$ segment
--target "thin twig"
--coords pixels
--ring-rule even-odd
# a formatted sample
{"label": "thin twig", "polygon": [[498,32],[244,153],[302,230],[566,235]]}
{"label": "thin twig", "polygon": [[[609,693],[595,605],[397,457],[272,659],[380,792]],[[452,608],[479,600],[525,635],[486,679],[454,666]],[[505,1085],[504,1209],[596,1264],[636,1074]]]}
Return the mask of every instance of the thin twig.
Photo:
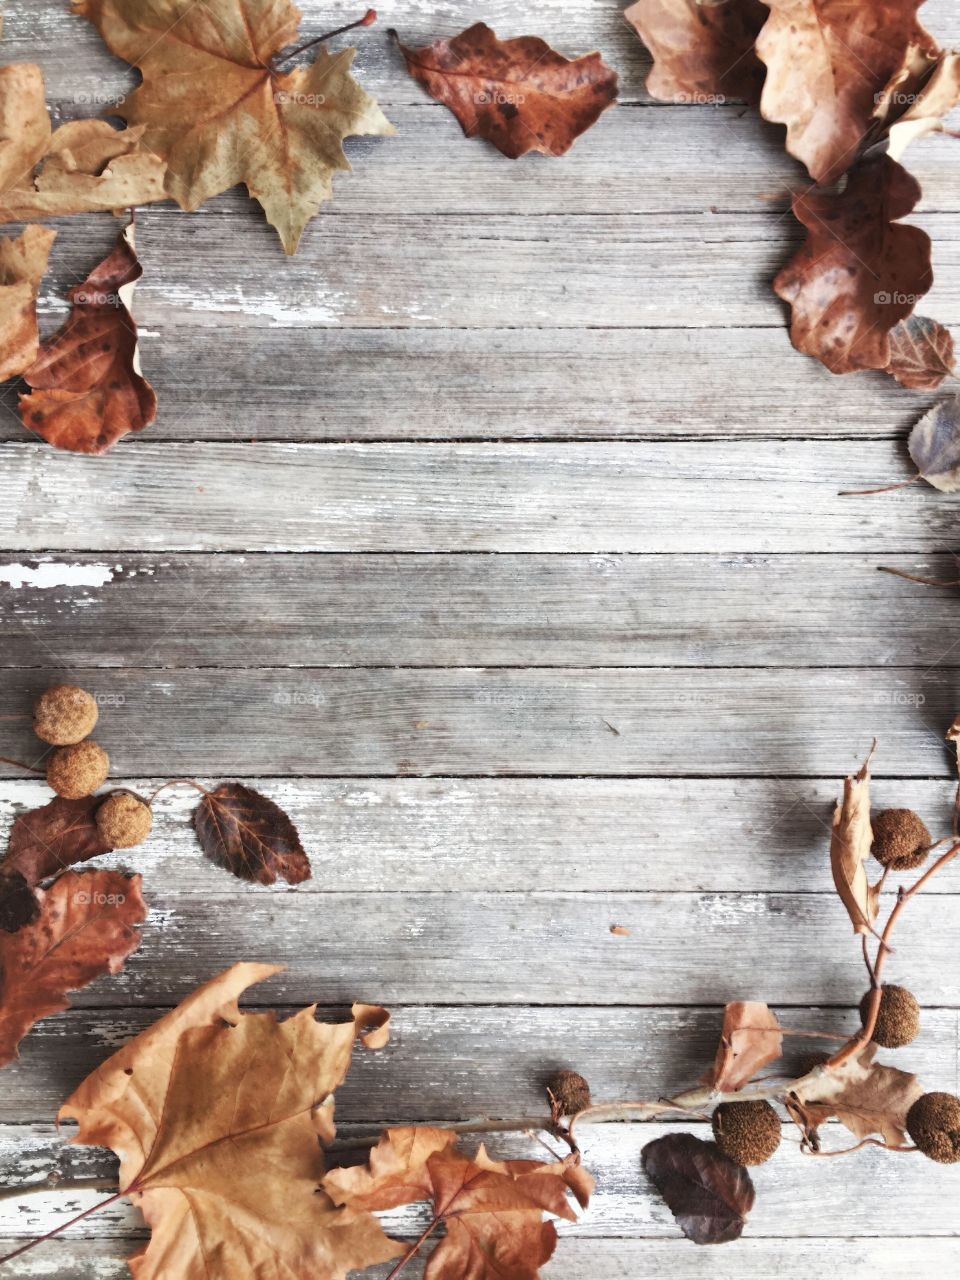
{"label": "thin twig", "polygon": [[879,572],[884,572],[921,585],[936,587],[960,587],[960,580],[945,580],[929,578],[917,575],[893,567],[877,566]]}
{"label": "thin twig", "polygon": [[911,485],[924,478],[918,473],[907,480],[880,487],[867,489],[849,491],[839,491],[838,496],[868,496],[890,492]]}
{"label": "thin twig", "polygon": [[8,764],[26,771],[42,774],[45,773],[45,769],[37,766],[32,766],[16,759],[3,756],[0,756],[0,763]]}
{"label": "thin twig", "polygon": [[844,1148],[836,1150],[815,1150],[809,1147],[804,1147],[801,1142],[802,1153],[814,1157],[832,1157],[843,1156],[855,1153],[868,1146],[872,1146],[893,1152],[904,1153],[912,1153],[919,1152],[921,1148],[914,1146],[897,1146],[889,1144],[882,1140],[873,1138],[865,1138],[853,1147]]}
{"label": "thin twig", "polygon": [[286,62],[318,44],[355,28],[373,25],[377,18],[377,11],[369,8],[362,18],[307,41],[289,52],[283,54],[271,64],[271,69],[276,71],[279,63]]}

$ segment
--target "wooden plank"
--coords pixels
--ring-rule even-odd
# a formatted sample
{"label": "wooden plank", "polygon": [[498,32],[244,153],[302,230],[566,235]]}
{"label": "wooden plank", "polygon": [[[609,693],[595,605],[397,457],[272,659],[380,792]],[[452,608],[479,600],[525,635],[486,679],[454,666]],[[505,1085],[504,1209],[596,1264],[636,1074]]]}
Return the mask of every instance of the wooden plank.
{"label": "wooden plank", "polygon": [[[746,1240],[801,1241],[804,1249],[813,1247],[802,1235],[812,1227],[821,1240],[841,1240],[848,1254],[855,1255],[857,1242],[849,1236],[864,1224],[864,1201],[897,1204],[897,1212],[884,1215],[875,1226],[889,1237],[909,1239],[915,1256],[925,1257],[929,1239],[960,1231],[960,1199],[955,1194],[956,1170],[915,1156],[897,1156],[874,1149],[843,1159],[815,1159],[801,1154],[797,1140],[784,1141],[774,1160],[752,1172],[758,1195],[747,1226]],[[578,1238],[592,1242],[598,1234],[623,1239],[669,1242],[677,1258],[698,1253],[694,1245],[683,1244],[671,1214],[640,1172],[640,1153],[644,1144],[676,1128],[662,1124],[596,1126],[582,1132],[585,1163],[601,1177],[590,1207],[578,1224],[560,1224],[559,1263],[568,1244]],[[0,1204],[0,1229],[6,1239],[30,1238],[102,1198],[102,1192],[36,1195]],[[12,1182],[11,1171],[26,1167],[34,1180],[56,1165],[64,1146],[49,1126],[5,1126],[0,1137],[5,1186]],[[121,1201],[76,1225],[65,1240],[124,1238],[142,1234],[141,1222],[131,1206]],[[415,1236],[426,1224],[425,1211],[415,1206],[382,1215],[388,1232],[403,1237]],[[116,1164],[107,1154],[91,1148],[80,1160],[74,1153],[60,1162],[70,1169],[109,1177]],[[522,1138],[491,1138],[491,1147],[497,1154],[530,1156],[543,1149]],[[745,1265],[740,1244],[698,1252],[716,1265]],[[808,1269],[819,1254],[807,1254]],[[341,1136],[352,1131],[340,1124]],[[690,1127],[703,1134],[704,1125]],[[838,1131],[837,1146],[845,1142]]]}
{"label": "wooden plank", "polygon": [[942,736],[956,713],[956,678],[945,653],[945,666],[923,669],[714,670],[452,669],[163,670],[32,670],[0,687],[0,718],[6,722],[5,751],[30,763],[43,755],[29,725],[33,698],[55,680],[71,679],[112,704],[98,731],[118,777],[162,771],[169,777],[206,774],[214,760],[222,775],[514,775],[791,776],[838,777],[858,767],[874,734],[882,744],[875,765],[876,775],[953,778],[955,767]]}
{"label": "wooden plank", "polygon": [[[139,667],[382,665],[447,666],[892,666],[906,662],[926,667],[940,663],[956,609],[956,588],[926,589],[877,571],[877,556],[832,556],[826,572],[823,556],[579,555],[162,555],[124,554],[118,562],[91,555],[0,562],[0,666],[47,666],[53,653],[65,666],[120,667],[133,658]],[[886,556],[895,568],[949,581],[957,574],[953,556]],[[192,609],[182,626],[184,606],[198,598],[216,606]]]}
{"label": "wooden plank", "polygon": [[[663,330],[571,329],[494,330],[297,328],[295,335],[272,324],[269,315],[255,328],[225,319],[223,327],[181,327],[173,322],[141,332],[142,361],[160,395],[160,418],[149,430],[148,440],[312,440],[566,438],[592,439],[737,438],[892,437],[915,422],[932,397],[909,393],[879,373],[837,379],[821,365],[794,352],[780,329]],[[26,439],[9,390],[1,400],[10,409],[0,417],[0,440]],[[47,306],[45,327],[52,330],[63,316]]]}
{"label": "wooden plank", "polygon": [[0,481],[0,543],[7,551],[98,550],[228,550],[611,552],[853,552],[877,557],[949,548],[956,534],[953,504],[916,485],[877,497],[841,497],[838,492],[907,478],[911,473],[895,443],[807,442],[790,445],[768,442],[589,444],[166,445],[131,439],[103,458],[82,458],[35,444],[7,445]]}
{"label": "wooden plank", "polygon": [[[250,779],[251,784],[283,806],[295,821],[315,868],[314,878],[300,886],[299,893],[435,892],[441,890],[524,892],[553,887],[585,892],[629,892],[640,888],[661,892],[761,893],[788,890],[833,897],[833,886],[826,864],[828,830],[840,787],[839,779],[603,779],[574,777],[562,779]],[[98,860],[98,865],[141,868],[150,884],[175,885],[179,894],[204,896],[227,888],[223,872],[198,855],[190,818],[199,797],[189,788],[172,788],[154,802],[154,828],[147,844],[134,855],[122,851]],[[951,829],[953,789],[950,781],[928,782],[897,779],[874,781],[874,808],[909,807],[921,813],[937,839]],[[47,803],[51,794],[43,781],[0,781],[0,812],[4,833],[19,812]],[[955,892],[960,881],[955,873],[934,878],[925,893]],[[150,796],[164,779],[130,778],[124,784]]]}
{"label": "wooden plank", "polygon": [[[347,1080],[337,1093],[338,1116],[379,1123],[462,1122],[482,1117],[545,1116],[543,1085],[555,1069],[569,1066],[586,1073],[597,1100],[669,1096],[693,1085],[714,1057],[722,1018],[717,1008],[530,1007],[522,1011],[476,1005],[468,1007],[397,1007],[392,1010],[391,1044],[381,1053],[356,1052]],[[162,1015],[158,1008],[78,1009],[43,1020],[22,1042],[20,1059],[4,1069],[0,1124],[49,1121],[67,1095],[111,1053]],[[921,1038],[894,1056],[898,1065],[918,1073],[930,1086],[956,1092],[958,1081],[958,1013],[954,1010],[928,1009],[923,1013]],[[860,1023],[854,1009],[777,1009],[784,1027],[852,1034]],[[799,1073],[812,1053],[829,1050],[829,1041],[793,1038],[786,1040],[785,1074]],[[343,1007],[319,1010],[321,1020],[343,1021],[348,1012]],[[283,1018],[296,1010],[286,1006],[277,1012]]]}

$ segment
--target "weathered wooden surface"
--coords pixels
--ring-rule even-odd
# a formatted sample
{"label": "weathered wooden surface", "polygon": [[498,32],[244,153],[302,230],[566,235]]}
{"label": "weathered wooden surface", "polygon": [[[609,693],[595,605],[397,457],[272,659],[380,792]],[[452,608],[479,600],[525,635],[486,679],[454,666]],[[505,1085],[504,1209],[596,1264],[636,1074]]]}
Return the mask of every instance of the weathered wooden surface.
{"label": "weathered wooden surface", "polygon": [[[934,397],[902,391],[876,375],[838,380],[792,351],[769,279],[800,239],[785,205],[804,175],[782,152],[782,132],[736,104],[699,108],[653,104],[642,85],[650,62],[612,0],[544,0],[528,18],[501,0],[484,8],[398,0],[358,42],[357,74],[401,130],[396,138],[348,141],[354,167],[289,261],[243,191],[226,193],[192,216],[162,204],[137,217],[145,275],[136,299],[144,365],[161,396],[157,425],[101,460],[58,456],[22,431],[11,384],[0,391],[0,752],[39,758],[27,721],[31,696],[53,680],[75,677],[96,691],[115,774],[147,794],[167,776],[244,777],[288,807],[314,860],[314,879],[294,890],[239,887],[194,848],[186,790],[163,794],[149,845],[103,862],[142,870],[152,908],[141,950],[121,977],[97,982],[31,1035],[0,1081],[0,1185],[37,1180],[53,1169],[110,1175],[108,1155],[64,1147],[50,1125],[58,1103],[104,1056],[217,969],[242,956],[286,960],[288,971],[250,995],[257,1007],[320,1001],[331,1018],[355,997],[393,1002],[395,1039],[383,1054],[359,1054],[340,1101],[343,1135],[384,1123],[540,1115],[543,1077],[560,1064],[585,1070],[598,1097],[655,1096],[694,1082],[711,1056],[725,998],[768,998],[796,1028],[849,1031],[865,977],[825,865],[832,797],[878,735],[876,803],[917,807],[938,836],[950,829],[953,764],[941,738],[959,703],[954,590],[922,588],[876,572],[878,564],[955,579],[956,502],[919,486],[867,499],[837,493],[908,477],[903,432]],[[759,1203],[738,1246],[697,1251],[644,1184],[638,1153],[663,1125],[585,1130],[585,1157],[600,1179],[596,1202],[544,1272],[550,1280],[914,1275],[933,1280],[955,1269],[960,1228],[956,1174],[911,1157],[804,1160],[793,1139],[756,1177]],[[621,101],[560,163],[533,156],[513,165],[461,131],[404,73],[385,26],[417,45],[481,17],[505,37],[532,30],[571,55],[597,46],[621,74]],[[896,1059],[933,1087],[957,1090],[960,1070],[959,882],[945,875],[906,915],[891,970],[925,1002],[923,1038]],[[11,0],[0,54],[41,63],[56,119],[92,115],[129,89],[136,79],[59,0]],[[960,323],[960,182],[951,139],[917,145],[909,158],[925,189],[916,219],[934,236],[937,283],[925,310]],[[121,1204],[16,1262],[16,1276],[119,1280],[142,1226]],[[62,222],[39,304],[45,333],[64,317],[62,294],[108,248],[117,227],[106,215]],[[56,1194],[0,1202],[0,1249],[62,1222],[96,1197]],[[0,817],[45,800],[43,785],[0,765]],[[922,16],[944,43],[960,42],[960,14],[953,0],[928,0]],[[306,0],[303,39],[356,16],[352,7]],[[389,1224],[409,1236],[423,1220],[403,1212]],[[516,1137],[491,1140],[505,1154],[530,1150]]]}

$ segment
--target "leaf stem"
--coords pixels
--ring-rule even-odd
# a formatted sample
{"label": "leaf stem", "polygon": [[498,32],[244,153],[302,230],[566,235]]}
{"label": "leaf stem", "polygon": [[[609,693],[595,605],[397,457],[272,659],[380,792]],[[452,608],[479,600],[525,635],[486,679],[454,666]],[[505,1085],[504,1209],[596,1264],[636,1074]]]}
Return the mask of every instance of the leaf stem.
{"label": "leaf stem", "polygon": [[878,1147],[888,1151],[902,1153],[915,1153],[921,1149],[915,1146],[897,1146],[889,1144],[882,1140],[874,1138],[865,1138],[854,1146],[831,1151],[817,1150],[807,1147],[803,1149],[803,1154],[816,1157],[834,1157],[852,1154],[870,1146]]}
{"label": "leaf stem", "polygon": [[960,587],[960,580],[947,580],[935,579],[909,573],[893,567],[880,565],[878,570],[921,585],[936,587],[953,588]]}
{"label": "leaf stem", "polygon": [[42,767],[32,766],[16,759],[3,756],[0,756],[0,763],[8,764],[26,771],[42,774],[46,772]]}
{"label": "leaf stem", "polygon": [[[358,27],[364,27],[372,25],[377,19],[377,11],[371,8],[367,10],[363,17],[308,41],[295,48],[288,53],[284,53],[279,59],[280,63],[288,61],[316,45],[320,43]],[[275,60],[271,65],[272,70],[276,70],[278,64]]]}
{"label": "leaf stem", "polygon": [[839,491],[838,496],[868,496],[887,493],[893,491],[906,487],[917,482],[924,478],[919,472],[907,480],[875,488],[856,490]]}
{"label": "leaf stem", "polygon": [[438,1214],[428,1226],[417,1240],[386,1277],[386,1280],[394,1280],[405,1269],[407,1265],[417,1254],[425,1242],[441,1223],[442,1219]]}
{"label": "leaf stem", "polygon": [[[106,1199],[97,1203],[66,1221],[58,1225],[43,1235],[32,1240],[0,1258],[0,1265],[12,1260],[48,1240],[56,1236],[73,1225],[124,1197],[137,1189],[135,1182],[127,1188],[118,1191]],[[38,1189],[35,1183],[33,1189]],[[60,1184],[62,1188],[66,1184]]]}

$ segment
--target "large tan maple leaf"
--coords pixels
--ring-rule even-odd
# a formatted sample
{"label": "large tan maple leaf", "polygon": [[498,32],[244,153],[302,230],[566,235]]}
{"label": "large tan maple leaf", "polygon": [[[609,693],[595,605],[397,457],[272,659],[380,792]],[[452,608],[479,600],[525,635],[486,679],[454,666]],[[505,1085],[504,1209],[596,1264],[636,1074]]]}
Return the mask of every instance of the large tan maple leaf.
{"label": "large tan maple leaf", "polygon": [[286,253],[293,254],[306,223],[332,195],[332,173],[350,168],[341,144],[347,135],[389,135],[395,131],[374,102],[349,75],[354,49],[331,55],[322,46],[312,65],[282,73],[273,69],[273,59],[295,41],[301,13],[286,0],[73,0],[74,11],[90,19],[113,52],[141,70],[144,83],[110,112],[145,128],[144,143],[167,162],[166,190],[184,209],[195,210],[204,200],[243,182],[279,233]]}
{"label": "large tan maple leaf", "polygon": [[272,1013],[240,1013],[237,1002],[245,988],[278,972],[278,966],[241,962],[212,979],[91,1074],[63,1106],[59,1117],[80,1122],[75,1141],[111,1147],[120,1157],[120,1186],[142,1211],[153,1232],[147,1247],[129,1261],[136,1280],[342,1280],[348,1271],[391,1259],[402,1251],[368,1214],[338,1207],[317,1187],[325,1169],[320,1141],[333,1137],[331,1094],[345,1076],[360,1023],[370,1021],[370,1007],[355,1006],[355,1023],[317,1023],[313,1006],[280,1023]]}

